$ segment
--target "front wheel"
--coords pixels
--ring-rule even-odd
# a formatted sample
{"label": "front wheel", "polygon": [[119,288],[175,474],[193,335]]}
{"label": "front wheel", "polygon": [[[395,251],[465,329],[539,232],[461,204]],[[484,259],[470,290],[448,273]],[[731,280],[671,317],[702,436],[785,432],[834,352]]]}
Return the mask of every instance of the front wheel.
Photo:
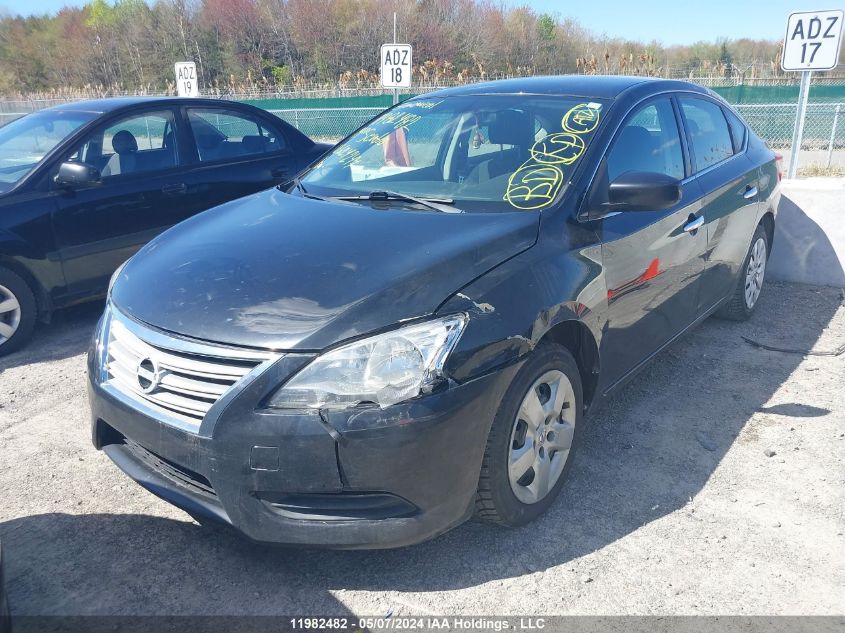
{"label": "front wheel", "polygon": [[37,313],[36,302],[33,293],[27,284],[19,275],[5,268],[0,268],[0,356],[13,352],[22,347],[30,338],[34,329]]}
{"label": "front wheel", "polygon": [[734,291],[728,302],[717,312],[717,316],[736,321],[747,320],[752,315],[761,294],[764,281],[770,246],[767,233],[762,225],[759,225],[754,234]]}
{"label": "front wheel", "polygon": [[543,513],[555,500],[571,467],[582,425],[582,387],[580,374],[572,355],[563,346],[545,344],[537,348],[515,377],[504,397],[493,423],[487,442],[476,499],[476,516],[480,519],[509,526],[517,526],[530,522]]}

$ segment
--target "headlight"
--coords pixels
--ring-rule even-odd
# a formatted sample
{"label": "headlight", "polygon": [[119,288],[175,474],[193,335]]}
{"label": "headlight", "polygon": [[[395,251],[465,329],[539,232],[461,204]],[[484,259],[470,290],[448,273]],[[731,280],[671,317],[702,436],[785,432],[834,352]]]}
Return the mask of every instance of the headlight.
{"label": "headlight", "polygon": [[343,409],[370,402],[383,408],[430,391],[441,376],[446,359],[458,340],[467,322],[467,315],[457,314],[445,318],[412,325],[345,345],[315,359],[273,395],[267,405],[278,408],[308,408]]}

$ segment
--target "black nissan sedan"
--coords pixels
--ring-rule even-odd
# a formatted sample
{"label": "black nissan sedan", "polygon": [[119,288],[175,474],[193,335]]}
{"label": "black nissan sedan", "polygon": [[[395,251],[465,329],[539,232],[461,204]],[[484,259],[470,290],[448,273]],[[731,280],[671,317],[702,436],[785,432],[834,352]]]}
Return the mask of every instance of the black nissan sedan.
{"label": "black nissan sedan", "polygon": [[588,409],[619,387],[662,349],[711,314],[746,320],[758,304],[773,236],[780,183],[776,157],[725,102],[704,88],[684,82],[638,78],[573,76],[511,80],[454,88],[417,97],[392,108],[346,139],[297,179],[288,192],[268,190],[220,206],[155,238],[116,273],[88,360],[94,444],[141,485],[199,519],[224,521],[254,540],[348,548],[401,546],[432,538],[473,516],[510,527],[531,521],[553,504],[570,470]]}
{"label": "black nissan sedan", "polygon": [[0,355],[16,350],[28,340],[39,317],[46,321],[54,309],[104,295],[111,273],[142,245],[161,231],[209,207],[292,180],[296,173],[320,156],[330,146],[315,143],[281,119],[250,105],[208,99],[116,98],[66,104],[25,116],[0,128]]}

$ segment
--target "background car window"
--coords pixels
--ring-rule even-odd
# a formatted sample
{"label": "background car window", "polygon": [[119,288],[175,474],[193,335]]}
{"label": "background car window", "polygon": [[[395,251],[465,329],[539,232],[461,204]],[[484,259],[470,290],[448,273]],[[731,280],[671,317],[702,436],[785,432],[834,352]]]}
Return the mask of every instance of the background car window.
{"label": "background car window", "polygon": [[671,102],[666,98],[645,106],[629,118],[617,136],[607,158],[608,178],[611,182],[623,173],[630,171],[641,171],[665,174],[680,180],[684,178],[684,165],[679,132]]}
{"label": "background car window", "polygon": [[733,144],[734,153],[739,152],[742,148],[745,140],[746,130],[745,124],[731,111],[726,109],[725,112],[730,127]]}
{"label": "background car window", "polygon": [[177,150],[174,132],[174,114],[168,110],[149,113],[131,115],[96,131],[83,143],[69,159],[87,163],[99,169],[103,178],[162,170],[176,166],[178,161]]}
{"label": "background car window", "polygon": [[733,155],[734,150],[727,122],[720,106],[714,103],[700,99],[681,98],[681,104],[693,150],[696,171],[700,171]]}
{"label": "background car window", "polygon": [[4,193],[12,188],[34,169],[51,150],[80,126],[90,121],[95,115],[84,112],[65,112],[48,110],[25,116],[0,127],[0,193]]}
{"label": "background car window", "polygon": [[278,131],[270,128],[260,120],[249,115],[220,109],[205,109],[193,108],[188,110],[188,116],[196,144],[199,158],[203,162],[237,158],[278,152],[285,149],[285,141]]}

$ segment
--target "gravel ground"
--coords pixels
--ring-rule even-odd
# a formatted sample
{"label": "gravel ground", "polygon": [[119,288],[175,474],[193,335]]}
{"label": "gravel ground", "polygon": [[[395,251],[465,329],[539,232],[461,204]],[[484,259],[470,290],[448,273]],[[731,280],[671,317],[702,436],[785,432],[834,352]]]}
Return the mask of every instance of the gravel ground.
{"label": "gravel ground", "polygon": [[83,353],[100,307],[70,310],[39,331],[32,347],[0,361],[0,521],[13,614],[382,614],[446,615],[469,614],[845,614],[845,357],[794,355],[754,348],[742,340],[743,335],[770,345],[831,350],[845,342],[845,310],[840,289],[770,283],[752,322],[739,324],[711,319],[671,348],[593,416],[569,482],[552,510],[536,523],[513,531],[471,522],[425,545],[380,553],[274,549],[250,543],[225,530],[207,530],[128,480],[90,444]]}

